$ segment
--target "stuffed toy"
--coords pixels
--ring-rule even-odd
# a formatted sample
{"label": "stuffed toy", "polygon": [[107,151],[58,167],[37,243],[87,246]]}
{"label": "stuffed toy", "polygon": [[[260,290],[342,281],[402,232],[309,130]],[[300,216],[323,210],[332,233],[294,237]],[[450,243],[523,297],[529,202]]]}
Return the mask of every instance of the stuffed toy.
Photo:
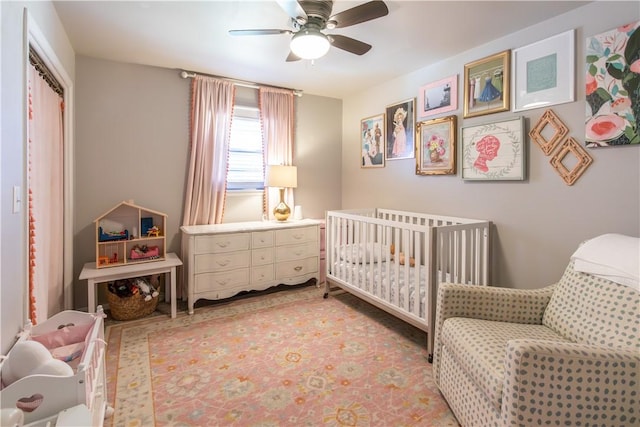
{"label": "stuffed toy", "polygon": [[123,298],[139,294],[143,296],[145,301],[149,301],[153,298],[157,297],[159,294],[155,287],[146,280],[142,278],[136,278],[134,279],[125,279],[109,283],[109,291]]}
{"label": "stuffed toy", "polygon": [[[399,252],[399,264],[404,266],[405,262],[405,256],[403,252]],[[390,246],[391,260],[395,259],[394,258],[395,252],[395,246],[396,245],[392,244]],[[415,265],[415,260],[412,256],[409,259],[409,265],[412,267],[416,266]]]}
{"label": "stuffed toy", "polygon": [[159,295],[158,291],[143,279],[138,278],[133,280],[135,286],[139,289],[139,293],[143,296],[145,301],[149,301],[153,298],[157,297]]}

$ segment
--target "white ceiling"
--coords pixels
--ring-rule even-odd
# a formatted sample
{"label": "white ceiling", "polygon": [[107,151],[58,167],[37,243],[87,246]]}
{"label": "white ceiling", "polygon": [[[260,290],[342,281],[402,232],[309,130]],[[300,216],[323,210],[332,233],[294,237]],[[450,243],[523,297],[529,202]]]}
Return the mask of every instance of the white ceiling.
{"label": "white ceiling", "polygon": [[[290,29],[289,17],[275,1],[55,1],[54,6],[77,54],[117,61],[187,70],[247,81],[302,90],[307,93],[340,98],[429,65],[588,3],[575,1],[407,1],[385,0],[390,12],[387,16],[346,28],[324,31],[329,34],[342,34],[371,44],[373,48],[361,57],[332,47],[326,56],[315,61],[285,62],[289,49],[290,34],[232,37],[227,30],[261,28]],[[366,2],[360,1],[335,0],[333,8],[334,14]]]}

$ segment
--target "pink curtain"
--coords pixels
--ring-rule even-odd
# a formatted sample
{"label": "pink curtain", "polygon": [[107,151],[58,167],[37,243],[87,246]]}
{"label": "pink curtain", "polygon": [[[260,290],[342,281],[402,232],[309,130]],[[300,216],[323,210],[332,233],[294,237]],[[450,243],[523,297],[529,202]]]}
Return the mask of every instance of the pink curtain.
{"label": "pink curtain", "polygon": [[28,110],[28,182],[29,250],[29,316],[33,324],[42,321],[64,309],[63,262],[63,216],[64,212],[63,187],[63,99],[46,83],[33,66],[29,66]]}
{"label": "pink curtain", "polygon": [[[293,159],[294,119],[294,104],[293,91],[283,89],[267,88],[259,88],[259,105],[261,121],[263,128],[263,144],[265,156],[265,165],[292,165]],[[264,204],[263,209],[270,215],[279,200],[279,190],[275,188],[265,188]],[[285,189],[285,202],[293,209],[294,204],[293,189]]]}
{"label": "pink curtain", "polygon": [[183,225],[213,224],[222,222],[226,193],[226,183],[228,160],[228,152],[235,85],[228,81],[198,75],[193,78],[192,86],[191,133],[191,147],[188,180],[186,190],[186,197],[183,218]]}

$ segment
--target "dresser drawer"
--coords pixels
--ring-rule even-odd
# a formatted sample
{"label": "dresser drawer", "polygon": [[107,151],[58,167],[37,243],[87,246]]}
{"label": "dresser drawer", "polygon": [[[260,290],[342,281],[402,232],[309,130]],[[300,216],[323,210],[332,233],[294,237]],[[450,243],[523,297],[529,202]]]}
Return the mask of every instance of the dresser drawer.
{"label": "dresser drawer", "polygon": [[201,254],[195,256],[195,274],[206,272],[210,272],[223,271],[241,268],[246,268],[250,266],[250,251],[243,251],[241,252],[237,252],[213,254]]}
{"label": "dresser drawer", "polygon": [[273,281],[274,277],[274,267],[272,263],[268,265],[259,266],[251,268],[251,284],[256,284],[267,283]]}
{"label": "dresser drawer", "polygon": [[250,235],[247,233],[238,233],[236,234],[222,234],[218,235],[196,236],[195,239],[195,250],[196,254],[207,253],[220,253],[237,251],[242,250],[248,250],[250,246]]}
{"label": "dresser drawer", "polygon": [[276,245],[281,245],[301,243],[312,241],[317,241],[318,237],[318,227],[307,227],[297,228],[278,230],[276,232]]}
{"label": "dresser drawer", "polygon": [[268,248],[262,249],[256,249],[252,250],[251,257],[252,265],[255,266],[268,264],[272,264],[274,261],[274,251],[272,247]]}
{"label": "dresser drawer", "polygon": [[280,246],[276,248],[276,261],[279,262],[283,261],[296,260],[319,255],[318,246],[317,242],[309,242],[309,243],[298,245]]}
{"label": "dresser drawer", "polygon": [[276,279],[278,280],[294,278],[297,276],[301,276],[313,273],[317,273],[318,269],[318,256],[305,259],[281,262],[276,265]]}
{"label": "dresser drawer", "polygon": [[263,232],[255,232],[251,233],[252,239],[252,248],[259,248],[272,247],[274,243],[274,231],[265,231]]}
{"label": "dresser drawer", "polygon": [[247,285],[249,282],[249,269],[245,269],[241,270],[234,270],[226,272],[197,274],[195,277],[195,283],[194,290],[195,294],[203,292],[212,292],[220,290]]}
{"label": "dresser drawer", "polygon": [[295,285],[303,283],[312,278],[320,279],[319,270],[319,262],[322,257],[320,247],[320,229],[321,221],[309,219],[292,222],[263,221],[187,226],[182,226],[183,276],[186,287],[188,312],[193,315],[195,302],[201,299],[214,300],[228,298],[245,291],[263,290],[276,285]]}

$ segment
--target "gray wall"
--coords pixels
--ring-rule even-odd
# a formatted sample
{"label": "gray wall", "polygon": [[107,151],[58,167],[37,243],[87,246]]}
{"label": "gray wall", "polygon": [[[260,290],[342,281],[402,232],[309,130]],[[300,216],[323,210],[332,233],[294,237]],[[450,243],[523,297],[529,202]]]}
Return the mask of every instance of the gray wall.
{"label": "gray wall", "polygon": [[310,95],[304,95],[297,101],[295,140],[294,154],[298,168],[298,187],[295,192],[295,204],[303,207],[303,217],[314,218],[324,218],[325,210],[339,209],[341,205],[341,157],[342,135],[342,101],[336,99]]}
{"label": "gray wall", "polygon": [[462,83],[465,64],[507,49],[514,49],[571,29],[576,28],[576,102],[551,107],[570,129],[570,135],[583,144],[585,115],[584,65],[585,37],[597,34],[638,19],[640,14],[637,2],[595,2],[586,6],[431,66],[411,73],[344,100],[343,111],[342,186],[342,208],[383,207],[492,220],[495,224],[494,243],[494,284],[519,288],[537,288],[557,281],[576,247],[583,240],[608,232],[624,233],[639,236],[640,152],[639,146],[588,150],[594,161],[583,176],[572,186],[567,186],[552,168],[538,146],[527,138],[528,178],[525,182],[477,182],[463,181],[458,170],[457,176],[416,176],[414,159],[389,161],[384,169],[359,169],[360,145],[358,128],[361,119],[384,112],[385,106],[417,96],[420,86],[458,73],[459,95],[458,126],[467,126],[523,115],[526,119],[526,131],[536,124],[545,109],[530,110],[522,113],[507,112],[466,119],[462,118]]}
{"label": "gray wall", "polygon": [[0,353],[5,354],[13,343],[15,335],[24,325],[27,320],[26,308],[27,268],[27,239],[25,231],[26,224],[24,206],[20,213],[12,213],[13,186],[19,186],[24,200],[26,183],[25,158],[25,87],[25,60],[23,37],[23,16],[25,7],[57,57],[61,66],[72,79],[75,72],[75,60],[73,50],[51,3],[45,2],[16,2],[0,2],[0,20],[2,32],[1,42],[0,121],[0,290]]}
{"label": "gray wall", "polygon": [[[75,208],[74,277],[78,277],[84,263],[95,261],[95,219],[121,201],[131,199],[138,205],[168,214],[167,241],[169,251],[180,253],[179,228],[181,224],[188,157],[189,135],[190,79],[181,79],[177,70],[122,63],[78,56],[76,64],[76,197]],[[325,209],[340,207],[341,100],[306,95],[296,100],[296,110],[299,119],[296,126],[295,163],[298,167],[298,187],[295,192],[297,205],[302,205],[306,217],[323,217]],[[261,219],[261,203],[255,203],[256,196],[230,198],[230,203],[240,207],[225,214],[225,222],[233,221],[234,212],[241,211],[236,220]],[[75,304],[77,308],[86,307],[87,295],[86,283],[76,281]],[[247,96],[246,89],[239,90],[240,96]],[[256,212],[247,212],[246,206],[251,206]]]}
{"label": "gray wall", "polygon": [[[76,179],[74,233],[74,278],[78,277],[84,264],[95,260],[95,219],[123,200],[133,199],[137,205],[167,214],[167,245],[169,251],[179,252],[178,229],[181,221],[184,183],[188,151],[189,95],[189,81],[179,78],[178,73],[173,70],[107,61],[78,56],[76,60],[76,140],[75,161]],[[75,281],[74,305],[77,309],[87,307],[86,282]]]}

